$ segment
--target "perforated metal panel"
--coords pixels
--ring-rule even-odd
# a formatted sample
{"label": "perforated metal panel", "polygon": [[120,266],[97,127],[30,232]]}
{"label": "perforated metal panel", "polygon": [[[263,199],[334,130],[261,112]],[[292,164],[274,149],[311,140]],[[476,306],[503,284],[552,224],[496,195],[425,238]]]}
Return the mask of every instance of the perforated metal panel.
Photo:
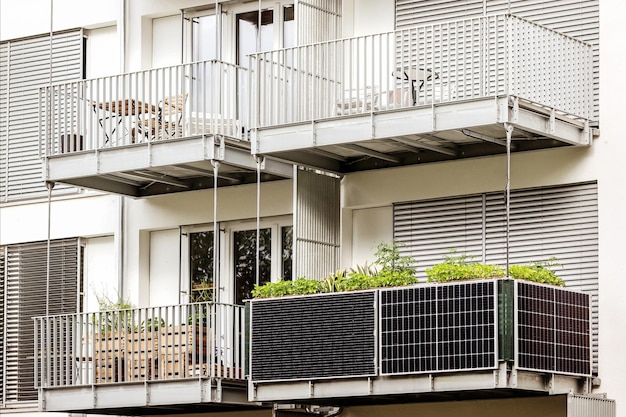
{"label": "perforated metal panel", "polygon": [[286,297],[281,299],[263,300],[254,300],[251,304],[251,374],[253,382],[284,380],[303,380],[336,377],[369,376],[375,374],[375,291],[342,293],[304,297]]}
{"label": "perforated metal panel", "polygon": [[393,374],[484,369],[495,368],[497,359],[497,306],[495,281],[479,281],[445,285],[434,285],[385,290],[381,290],[381,374]]}
{"label": "perforated metal panel", "polygon": [[524,369],[579,375],[591,375],[590,324],[590,306],[589,295],[557,288],[521,282],[516,282],[517,292],[517,367]]}

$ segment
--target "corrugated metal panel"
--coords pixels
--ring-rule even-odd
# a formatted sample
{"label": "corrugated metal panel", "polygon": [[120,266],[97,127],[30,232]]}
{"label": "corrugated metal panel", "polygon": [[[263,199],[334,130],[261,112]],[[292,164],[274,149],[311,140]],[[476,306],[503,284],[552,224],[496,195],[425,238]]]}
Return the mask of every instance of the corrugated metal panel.
{"label": "corrugated metal panel", "polygon": [[[594,372],[597,372],[598,332],[598,215],[596,182],[561,186],[513,191],[511,195],[510,230],[510,264],[516,264],[547,260],[551,257],[556,257],[561,267],[555,271],[566,281],[568,288],[584,291],[591,296],[592,314],[592,339]],[[394,239],[404,245],[401,249],[403,254],[416,257],[419,278],[425,277],[425,269],[442,261],[451,249],[456,249],[457,253],[473,256],[474,260],[504,265],[506,261],[506,230],[504,193],[489,193],[445,199],[400,203],[394,205]]]}
{"label": "corrugated metal panel", "polygon": [[567,417],[616,417],[616,404],[615,400],[597,397],[576,395],[570,394],[568,395],[567,412]]}
{"label": "corrugated metal panel", "polygon": [[341,36],[341,20],[342,0],[296,0],[295,2],[297,25],[297,44],[302,45],[330,40],[337,39]]}
{"label": "corrugated metal panel", "polygon": [[[46,314],[47,241],[14,245],[6,247],[7,278],[6,291],[6,371],[5,390],[7,403],[24,401],[37,400],[37,392],[35,388],[34,359],[34,325],[32,317]],[[77,309],[78,293],[78,239],[65,239],[52,241],[50,249],[50,279],[49,296],[50,304],[48,310],[49,315],[75,313]]]}
{"label": "corrugated metal panel", "polygon": [[[42,164],[39,158],[39,88],[51,83],[79,80],[83,77],[83,37],[82,30],[75,30],[54,34],[52,42],[52,62],[50,58],[50,37],[46,36],[9,41],[2,44],[0,51],[3,64],[0,73],[0,127],[0,156],[3,181],[0,185],[0,200],[6,201],[45,195],[46,189],[42,179]],[[65,187],[56,187],[57,191]]]}
{"label": "corrugated metal panel", "polygon": [[251,306],[251,381],[306,380],[324,378],[354,376],[370,376],[375,374],[375,329],[376,325],[375,310],[376,293],[372,291],[359,291],[300,297],[287,297],[268,300],[253,300]]}
{"label": "corrugated metal panel", "polygon": [[324,279],[330,271],[335,271],[339,266],[340,228],[340,178],[299,169],[295,174],[294,231],[294,278],[305,277],[312,279]]}
{"label": "corrugated metal panel", "polygon": [[593,45],[594,55],[594,121],[599,119],[599,0],[445,0],[396,0],[396,29],[402,29],[417,25],[429,25],[451,20],[462,19],[502,13],[510,13],[589,43]]}

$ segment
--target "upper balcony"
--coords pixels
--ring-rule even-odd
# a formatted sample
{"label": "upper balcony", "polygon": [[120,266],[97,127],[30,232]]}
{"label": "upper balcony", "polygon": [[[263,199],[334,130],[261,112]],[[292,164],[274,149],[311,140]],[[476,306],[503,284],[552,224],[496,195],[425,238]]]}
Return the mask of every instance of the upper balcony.
{"label": "upper balcony", "polygon": [[593,107],[593,63],[591,46],[575,39],[512,15],[494,15],[260,53],[250,56],[252,146],[255,154],[268,155],[289,161],[334,172],[342,172],[502,153],[506,151],[507,127],[512,126],[512,152],[567,145],[590,146],[593,133],[589,126]]}
{"label": "upper balcony", "polygon": [[35,340],[38,357],[35,368],[35,379],[40,395],[40,410],[105,414],[132,415],[213,411],[254,408],[261,405],[247,401],[245,364],[246,360],[244,332],[245,320],[244,306],[209,303],[192,304],[42,317],[35,318]]}
{"label": "upper balcony", "polygon": [[[247,72],[244,68],[218,61],[206,61],[49,86],[41,89],[40,124],[40,147],[43,152],[45,180],[137,197],[252,182],[256,179],[257,163],[250,153],[247,117]],[[261,164],[263,181],[292,176],[291,165],[268,160]]]}

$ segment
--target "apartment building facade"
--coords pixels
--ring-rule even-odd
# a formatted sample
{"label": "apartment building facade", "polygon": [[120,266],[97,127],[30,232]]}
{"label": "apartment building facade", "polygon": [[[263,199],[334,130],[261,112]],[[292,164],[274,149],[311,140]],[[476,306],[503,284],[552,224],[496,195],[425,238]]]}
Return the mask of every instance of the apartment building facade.
{"label": "apartment building facade", "polygon": [[[619,277],[624,200],[619,100],[626,88],[619,66],[623,56],[619,2],[590,0],[510,1],[357,0],[253,1],[48,0],[33,2],[38,11],[23,25],[24,3],[5,0],[0,4],[0,171],[1,413],[47,412],[134,415],[207,413],[344,415],[350,417],[397,413],[431,415],[619,415],[623,412],[622,298],[626,285]],[[402,254],[414,256],[419,278],[453,249],[482,262],[504,265],[557,259],[571,298],[584,300],[572,310],[549,311],[542,317],[565,322],[582,310],[587,322],[580,339],[560,340],[556,323],[546,334],[502,333],[502,290],[496,280],[456,286],[462,305],[481,305],[469,314],[468,329],[487,316],[480,338],[463,334],[458,353],[429,352],[430,364],[418,365],[425,355],[410,342],[394,340],[389,351],[404,352],[391,364],[383,340],[384,318],[350,310],[351,320],[317,305],[303,312],[267,307],[273,327],[266,344],[260,346],[262,302],[245,305],[254,284],[304,276],[319,279],[336,270],[371,262],[378,243],[400,241]],[[297,346],[307,315],[316,324],[327,320],[338,333],[323,332]],[[510,311],[513,324],[525,314],[517,300]],[[436,323],[432,334],[466,326]],[[367,337],[345,344],[344,335],[360,331]],[[522,363],[523,338],[535,355]],[[359,301],[344,299],[339,304],[357,307]],[[510,337],[511,357],[502,352]],[[514,297],[526,291],[515,284]],[[375,304],[386,298],[375,292]],[[385,310],[378,303],[371,314]]]}

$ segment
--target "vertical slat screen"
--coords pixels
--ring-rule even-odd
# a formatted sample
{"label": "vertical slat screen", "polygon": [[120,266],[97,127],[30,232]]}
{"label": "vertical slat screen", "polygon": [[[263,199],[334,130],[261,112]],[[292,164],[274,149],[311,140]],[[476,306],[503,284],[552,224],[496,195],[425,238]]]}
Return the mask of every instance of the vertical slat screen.
{"label": "vertical slat screen", "polygon": [[[598,226],[597,183],[582,183],[569,185],[513,191],[511,195],[509,259],[511,264],[523,264],[535,261],[547,261],[554,256],[560,266],[555,268],[556,273],[566,281],[568,288],[584,291],[590,295],[592,310],[592,339],[594,372],[597,372],[598,334]],[[417,262],[418,277],[425,279],[425,269],[443,261],[450,250],[473,257],[474,261],[498,264],[504,266],[506,262],[506,225],[504,192],[499,192],[437,200],[398,203],[394,205],[394,239],[404,245],[401,249],[402,253],[413,256]]]}
{"label": "vertical slat screen", "polygon": [[[7,275],[6,338],[7,375],[5,381],[6,403],[37,400],[37,395],[34,369],[34,322],[31,317],[46,315],[47,261],[47,241],[6,246]],[[78,239],[52,240],[50,250],[50,261],[49,300],[48,315],[76,313],[77,309],[78,293]],[[61,335],[69,340],[70,335]],[[48,365],[54,368],[54,363]]]}
{"label": "vertical slat screen", "polygon": [[594,103],[592,120],[599,120],[599,0],[541,0],[537,1],[519,0],[396,0],[396,29],[405,29],[417,25],[439,24],[446,21],[505,13],[510,13],[591,44],[593,48],[594,58],[593,68],[594,78]]}
{"label": "vertical slat screen", "polygon": [[[83,40],[82,29],[54,34],[52,42],[52,64],[50,60],[50,37],[48,36],[8,41],[0,44],[0,110],[0,177],[4,179],[0,184],[0,201],[7,201],[45,195],[46,189],[42,177],[42,165],[39,155],[39,123],[40,107],[39,88],[52,83],[80,80],[83,76]],[[65,187],[56,187],[57,191]]]}
{"label": "vertical slat screen", "polygon": [[342,0],[296,0],[295,2],[297,25],[297,44],[302,45],[341,38],[341,22]]}
{"label": "vertical slat screen", "polygon": [[296,175],[294,211],[294,278],[305,277],[312,279],[324,279],[330,271],[335,271],[339,266],[340,224],[340,179],[336,177],[298,169]]}

